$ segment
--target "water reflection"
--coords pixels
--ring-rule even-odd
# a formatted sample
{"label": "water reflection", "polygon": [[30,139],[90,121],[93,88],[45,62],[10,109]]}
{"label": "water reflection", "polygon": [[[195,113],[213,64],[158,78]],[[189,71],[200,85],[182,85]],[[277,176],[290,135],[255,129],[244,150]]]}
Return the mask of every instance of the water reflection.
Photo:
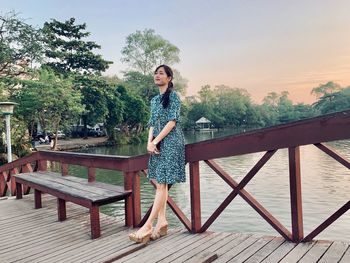
{"label": "water reflection", "polygon": [[[304,229],[305,236],[350,199],[350,170],[340,164],[313,145],[301,146],[301,164]],[[288,153],[287,149],[280,149],[258,173],[245,188],[262,205],[287,228],[291,229],[290,209]],[[274,235],[279,235],[265,220],[238,195],[229,205],[209,229],[215,231],[224,231],[258,233]],[[211,215],[232,190],[214,171],[203,162],[200,162],[201,186],[202,224]],[[248,154],[214,160],[238,182],[242,179],[265,153]],[[350,241],[350,211],[348,211],[331,226],[319,235],[317,239],[325,239]],[[187,182],[175,185],[170,192],[173,199],[190,219],[190,205],[189,178]],[[87,149],[83,152],[117,155],[134,155],[146,153],[144,144],[137,146],[105,147]],[[153,186],[149,184],[146,178],[142,178],[142,188],[141,192],[142,202],[142,211],[146,212],[153,200],[154,196]],[[97,172],[97,179],[110,183],[122,185],[122,175],[115,172],[101,170]],[[350,161],[350,140],[325,143]],[[122,202],[104,206],[102,211],[115,216],[123,216],[125,211]],[[186,143],[202,140],[210,139],[212,135],[208,133],[186,133]],[[170,213],[169,220],[172,226],[180,226],[181,224],[174,214]],[[86,172],[73,167],[71,171],[83,177]],[[215,138],[228,135],[228,131],[221,131],[214,134]]]}

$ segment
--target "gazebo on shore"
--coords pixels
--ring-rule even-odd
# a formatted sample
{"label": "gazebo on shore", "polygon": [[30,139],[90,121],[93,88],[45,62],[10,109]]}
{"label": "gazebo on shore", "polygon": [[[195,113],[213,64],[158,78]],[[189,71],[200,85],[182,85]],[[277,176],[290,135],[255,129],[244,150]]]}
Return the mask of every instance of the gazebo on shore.
{"label": "gazebo on shore", "polygon": [[201,130],[210,130],[211,128],[211,121],[205,118],[206,117],[202,117],[195,122],[196,124],[196,129]]}

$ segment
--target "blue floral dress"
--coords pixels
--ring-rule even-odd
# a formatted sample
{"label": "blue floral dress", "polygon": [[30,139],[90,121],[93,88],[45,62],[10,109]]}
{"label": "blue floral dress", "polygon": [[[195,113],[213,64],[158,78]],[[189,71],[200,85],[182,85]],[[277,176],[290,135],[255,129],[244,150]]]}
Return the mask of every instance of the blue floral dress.
{"label": "blue floral dress", "polygon": [[171,91],[169,98],[169,105],[164,109],[161,101],[162,95],[160,94],[154,97],[151,101],[151,115],[148,124],[149,127],[153,127],[153,135],[157,136],[167,123],[172,120],[176,120],[176,125],[160,143],[160,154],[156,154],[150,155],[148,170],[148,179],[154,179],[161,184],[173,184],[186,181],[185,168],[185,149],[184,136],[179,122],[180,116],[180,111],[181,103],[179,97],[176,92]]}

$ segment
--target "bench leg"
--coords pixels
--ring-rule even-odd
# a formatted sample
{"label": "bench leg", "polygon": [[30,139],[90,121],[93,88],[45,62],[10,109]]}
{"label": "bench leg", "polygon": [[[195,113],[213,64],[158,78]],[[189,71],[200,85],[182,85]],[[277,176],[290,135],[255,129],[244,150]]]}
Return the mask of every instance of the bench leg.
{"label": "bench leg", "polygon": [[66,219],[66,201],[62,199],[58,198],[57,199],[58,216],[58,220],[61,221],[67,220]]}
{"label": "bench leg", "polygon": [[100,223],[99,210],[99,206],[95,205],[92,205],[90,208],[90,215],[91,233],[92,239],[94,239],[100,237]]}
{"label": "bench leg", "polygon": [[40,191],[36,189],[34,189],[34,193],[35,209],[37,209],[42,208],[41,191]]}
{"label": "bench leg", "polygon": [[22,199],[22,186],[21,184],[16,182],[16,199]]}

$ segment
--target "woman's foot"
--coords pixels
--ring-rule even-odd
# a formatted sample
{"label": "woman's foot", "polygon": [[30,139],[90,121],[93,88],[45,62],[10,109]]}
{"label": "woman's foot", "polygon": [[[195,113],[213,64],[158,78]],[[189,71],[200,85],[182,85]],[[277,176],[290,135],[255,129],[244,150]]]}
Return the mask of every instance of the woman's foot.
{"label": "woman's foot", "polygon": [[142,227],[137,231],[129,234],[129,239],[137,243],[144,243],[144,244],[148,243],[151,237],[152,233],[152,226],[151,228],[147,227]]}
{"label": "woman's foot", "polygon": [[151,240],[155,240],[163,236],[167,235],[168,225],[169,224],[166,221],[161,223],[157,223],[156,227],[154,228],[150,237]]}

